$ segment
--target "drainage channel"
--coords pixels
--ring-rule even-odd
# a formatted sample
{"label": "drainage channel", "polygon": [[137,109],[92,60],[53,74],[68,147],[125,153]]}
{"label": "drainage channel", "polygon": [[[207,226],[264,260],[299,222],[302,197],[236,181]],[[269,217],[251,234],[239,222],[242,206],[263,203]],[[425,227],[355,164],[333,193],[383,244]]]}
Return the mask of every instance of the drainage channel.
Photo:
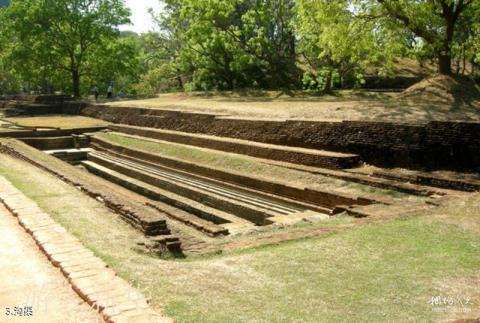
{"label": "drainage channel", "polygon": [[[209,179],[177,171],[157,165],[145,165],[106,153],[96,151],[88,155],[90,161],[83,163],[88,170],[101,174],[106,172],[94,168],[96,164],[133,179],[153,186],[210,207],[250,221],[257,225],[262,226],[272,224],[272,219],[301,217],[307,213],[315,214],[319,213],[300,204],[292,203],[264,194],[246,190],[221,183],[217,183]],[[166,202],[171,205],[178,204],[171,201]],[[329,214],[330,210],[326,210],[322,213]],[[111,178],[111,174],[103,174]],[[131,186],[128,182],[123,186]]]}
{"label": "drainage channel", "polygon": [[288,214],[299,212],[303,212],[307,209],[287,205],[287,204],[257,196],[215,184],[197,179],[193,177],[188,177],[182,174],[169,170],[144,166],[137,163],[131,162],[129,160],[112,156],[104,153],[94,152],[92,155],[103,157],[132,168],[140,170],[145,172],[165,179],[174,181],[209,192],[234,200],[251,204],[257,207],[287,215]]}
{"label": "drainage channel", "polygon": [[[99,151],[91,149],[88,136],[80,135],[45,138],[22,138],[24,142],[50,155],[73,165],[82,165],[87,171],[141,194],[146,191],[142,187],[120,182],[130,180],[158,187],[159,191],[154,193],[155,197],[152,201],[159,201],[163,206],[156,204],[154,208],[160,207],[159,211],[165,212],[170,204],[169,214],[174,213],[173,218],[191,219],[204,232],[211,231],[215,233],[227,229],[230,233],[249,230],[249,223],[254,226],[264,226],[276,223],[282,223],[308,216],[322,214],[330,214],[331,210],[320,207],[310,207],[300,202],[283,198],[234,185],[223,183],[212,179],[141,160],[134,159],[117,153]],[[107,169],[127,177],[122,179],[105,176]],[[104,171],[95,169],[95,165],[105,167]],[[150,195],[146,198],[153,199]],[[196,217],[200,222],[191,217]]]}

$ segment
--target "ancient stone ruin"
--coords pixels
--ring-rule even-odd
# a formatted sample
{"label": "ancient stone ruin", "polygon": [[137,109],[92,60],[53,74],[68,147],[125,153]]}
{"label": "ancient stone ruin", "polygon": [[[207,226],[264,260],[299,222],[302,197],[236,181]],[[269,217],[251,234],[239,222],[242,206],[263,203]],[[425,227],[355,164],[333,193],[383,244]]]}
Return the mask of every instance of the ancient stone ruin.
{"label": "ancient stone ruin", "polygon": [[[55,96],[3,98],[0,107],[5,116],[22,115],[65,114],[86,116],[111,122],[108,127],[59,129],[51,128],[28,128],[6,122],[1,126],[9,131],[0,132],[0,148],[2,152],[27,161],[67,182],[103,203],[146,236],[150,242],[146,247],[153,250],[181,253],[218,251],[255,232],[275,232],[274,228],[318,221],[345,214],[362,219],[375,219],[433,207],[441,203],[442,197],[480,190],[480,176],[474,173],[480,168],[480,122],[431,122],[419,124],[350,121],[334,122],[259,120],[234,118],[230,116],[155,109],[117,107],[86,104]],[[366,189],[354,194],[340,188],[325,189],[282,178],[268,178],[234,169],[222,168],[162,153],[109,140],[104,134],[114,134],[118,138],[162,145],[174,144],[193,151],[203,150],[229,156],[241,156],[249,161],[310,176],[319,176],[339,181],[343,186],[356,185],[402,194],[400,198],[392,198],[387,194],[368,193]],[[406,171],[396,171],[400,167]]]}

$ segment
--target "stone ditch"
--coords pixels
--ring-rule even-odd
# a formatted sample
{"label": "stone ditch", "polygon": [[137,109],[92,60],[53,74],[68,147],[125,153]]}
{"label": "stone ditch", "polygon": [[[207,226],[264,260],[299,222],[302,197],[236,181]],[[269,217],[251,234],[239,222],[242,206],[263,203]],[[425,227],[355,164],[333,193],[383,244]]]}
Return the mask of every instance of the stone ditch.
{"label": "stone ditch", "polygon": [[153,212],[147,207],[135,201],[130,200],[121,194],[108,188],[103,186],[90,175],[79,169],[69,165],[53,157],[45,156],[38,158],[36,150],[16,140],[4,140],[0,141],[0,152],[25,161],[39,168],[52,174],[67,183],[75,187],[89,196],[103,203],[114,212],[120,215],[122,219],[143,233],[148,237],[156,237],[157,240],[165,243],[164,247],[172,252],[176,253],[180,252],[181,243],[178,237],[172,236],[165,218],[158,212]]}
{"label": "stone ditch", "polygon": [[[271,218],[281,215],[289,215],[304,212],[308,210],[330,214],[332,210],[320,206],[304,204],[296,201],[265,194],[261,191],[247,190],[242,187],[230,185],[203,177],[196,176],[192,174],[151,164],[140,163],[110,154],[93,153],[89,155],[89,160],[106,167],[111,170],[181,196],[224,212],[240,217],[260,226],[272,224]],[[230,221],[220,216],[210,215],[221,225]],[[95,167],[91,163],[89,167]]]}
{"label": "stone ditch", "polygon": [[[156,243],[173,252],[179,252],[183,237],[172,231],[169,223],[181,223],[215,239],[240,234],[247,234],[261,227],[290,225],[307,220],[324,219],[345,211],[359,217],[378,216],[386,211],[395,213],[421,209],[435,204],[433,198],[426,203],[411,203],[404,205],[386,198],[375,199],[317,190],[271,179],[267,180],[229,170],[222,170],[136,149],[128,148],[90,134],[103,128],[59,130],[52,129],[9,132],[3,136],[15,137],[32,147],[28,149],[14,140],[2,140],[0,150],[44,169],[103,203]],[[359,166],[361,159],[377,165],[408,165],[414,168],[444,167],[470,169],[479,166],[478,153],[480,146],[480,125],[476,123],[430,123],[423,125],[394,124],[363,122],[323,122],[242,120],[213,115],[133,108],[116,108],[105,106],[91,106],[66,100],[57,103],[63,112],[76,113],[124,124],[109,127],[123,135],[200,147],[241,154],[285,167],[418,195],[441,196],[450,194],[452,189],[471,191],[480,190],[480,180],[447,180],[432,176],[395,176],[389,171],[367,174],[350,168]],[[95,175],[148,198],[146,202],[124,201],[125,197],[101,185],[95,185]],[[33,157],[33,148],[44,151],[71,164],[80,165],[92,174],[75,167],[66,171],[61,161]],[[18,107],[26,113],[44,103],[24,100]],[[468,140],[462,152],[455,147]],[[463,130],[465,138],[459,138]],[[200,239],[197,244],[206,243]],[[44,113],[42,108],[36,112]],[[459,157],[458,163],[452,162]]]}
{"label": "stone ditch", "polygon": [[185,171],[202,176],[208,177],[222,182],[235,184],[265,192],[291,198],[297,200],[320,205],[332,209],[339,205],[353,205],[351,204],[363,205],[375,203],[382,203],[385,201],[377,201],[355,196],[351,196],[310,189],[306,187],[299,187],[286,183],[278,182],[274,179],[267,181],[245,174],[241,174],[229,169],[228,172],[203,165],[199,165],[174,158],[163,156],[159,154],[152,154],[141,150],[128,148],[123,146],[117,145],[107,140],[92,136],[91,140],[93,148],[99,150],[107,150],[127,156],[152,163]]}

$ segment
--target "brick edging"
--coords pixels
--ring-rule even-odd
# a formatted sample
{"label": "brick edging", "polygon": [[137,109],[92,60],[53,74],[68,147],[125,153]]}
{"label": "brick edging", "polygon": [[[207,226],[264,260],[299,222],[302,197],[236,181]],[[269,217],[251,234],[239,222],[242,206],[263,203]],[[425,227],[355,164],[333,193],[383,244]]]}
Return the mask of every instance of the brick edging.
{"label": "brick edging", "polygon": [[[72,176],[64,172],[58,171],[47,162],[35,159],[9,144],[2,144],[0,141],[0,151],[15,158],[22,160],[57,177],[66,183],[75,187],[85,194],[97,200],[101,200],[103,204],[115,213],[119,215],[121,219],[128,223],[141,232],[146,236],[169,235],[170,233],[166,220],[153,214],[145,214],[145,212],[131,202],[129,205],[125,205],[124,201],[112,192],[106,192],[101,190],[94,186],[87,183],[78,176]],[[32,149],[34,149],[19,141],[16,142]],[[47,155],[46,158],[55,158]],[[173,251],[177,252],[180,246]]]}
{"label": "brick edging", "polygon": [[163,316],[154,311],[149,305],[147,300],[140,291],[132,287],[115,273],[107,264],[97,257],[63,227],[57,223],[35,203],[18,190],[5,178],[0,177],[0,201],[17,219],[19,223],[32,237],[39,248],[47,257],[52,264],[60,269],[62,273],[68,280],[75,292],[95,310],[99,312],[106,322],[174,322],[174,320]]}

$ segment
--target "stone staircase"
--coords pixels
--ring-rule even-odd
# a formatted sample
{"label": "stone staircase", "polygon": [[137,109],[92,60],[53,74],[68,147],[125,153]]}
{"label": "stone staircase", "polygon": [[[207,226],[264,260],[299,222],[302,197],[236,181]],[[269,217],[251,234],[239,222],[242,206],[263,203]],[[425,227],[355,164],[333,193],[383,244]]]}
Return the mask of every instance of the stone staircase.
{"label": "stone staircase", "polygon": [[[148,195],[165,204],[179,208],[185,212],[192,213],[204,220],[212,222],[219,226],[234,222],[239,223],[238,218],[242,219],[261,226],[275,223],[269,218],[277,218],[305,212],[309,210],[326,214],[331,214],[332,210],[324,207],[311,205],[236,186],[162,166],[144,162],[135,161],[129,158],[97,151],[88,154],[88,160],[82,164],[92,172],[121,184],[135,188],[135,191]],[[209,228],[205,230],[214,235],[222,234],[222,230]],[[144,185],[138,185],[138,181],[148,184],[158,189],[148,191]],[[134,178],[134,183],[126,177]],[[152,205],[158,209],[159,205]],[[203,223],[202,227],[209,227]],[[164,211],[165,207],[160,207]]]}
{"label": "stone staircase", "polygon": [[235,153],[256,157],[288,162],[331,169],[339,169],[350,168],[358,166],[361,161],[360,156],[353,154],[340,153],[322,150],[276,145],[245,140],[190,133],[159,129],[121,125],[110,125],[110,130],[124,134],[137,136],[171,142]]}

